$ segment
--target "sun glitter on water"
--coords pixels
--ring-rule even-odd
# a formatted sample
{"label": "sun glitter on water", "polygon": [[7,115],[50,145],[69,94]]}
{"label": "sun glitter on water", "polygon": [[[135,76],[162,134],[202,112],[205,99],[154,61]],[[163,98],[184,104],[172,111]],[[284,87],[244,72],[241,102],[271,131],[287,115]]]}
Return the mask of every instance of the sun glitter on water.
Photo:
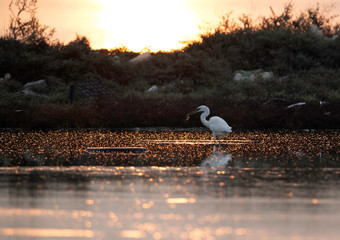
{"label": "sun glitter on water", "polygon": [[193,36],[197,35],[198,29],[197,18],[186,4],[188,0],[175,0],[171,1],[147,0],[144,1],[136,0],[112,1],[110,0],[97,0],[102,6],[102,10],[99,15],[99,25],[106,35],[98,45],[110,49],[120,46],[124,46],[133,51],[139,52],[147,49],[153,51],[169,51],[182,48],[184,44],[180,42],[192,40]]}

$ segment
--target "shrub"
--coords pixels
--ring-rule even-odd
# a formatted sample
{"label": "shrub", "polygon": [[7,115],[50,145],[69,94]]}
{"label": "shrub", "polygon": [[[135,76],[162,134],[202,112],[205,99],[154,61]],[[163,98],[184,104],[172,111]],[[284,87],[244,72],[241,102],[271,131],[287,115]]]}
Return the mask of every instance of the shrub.
{"label": "shrub", "polygon": [[[237,127],[267,127],[294,126],[293,121],[288,124],[282,111],[289,102],[304,101],[317,105],[321,101],[328,101],[333,107],[340,98],[339,89],[340,39],[331,40],[313,35],[310,30],[311,24],[316,24],[328,36],[339,32],[339,25],[332,24],[333,16],[323,13],[318,6],[297,16],[293,16],[292,5],[288,3],[282,13],[254,20],[245,14],[235,21],[230,14],[225,17],[219,27],[213,31],[201,34],[201,41],[189,43],[184,49],[168,53],[162,52],[152,53],[151,59],[135,64],[130,64],[130,60],[138,55],[124,47],[111,50],[93,50],[88,39],[80,35],[68,44],[56,43],[39,44],[21,39],[7,36],[0,38],[0,77],[9,71],[15,81],[0,83],[1,107],[2,113],[10,115],[13,121],[5,118],[1,120],[4,126],[19,126],[96,127],[121,127],[166,125],[171,126],[191,126],[181,118],[188,110],[202,104],[208,105],[227,117]],[[96,81],[112,90],[114,97],[87,100],[70,105],[67,100],[69,83],[79,81]],[[21,86],[27,82],[39,80],[46,79],[49,87],[42,92],[50,97],[45,99],[26,97],[21,93]],[[256,70],[263,71],[274,71],[274,78],[265,79],[257,78],[252,81],[233,81],[235,70]],[[30,109],[21,122],[18,116],[8,107],[17,104]],[[318,115],[319,120],[329,116],[337,120],[336,114],[331,114],[329,110],[325,116]],[[274,99],[281,99],[285,103],[277,104],[265,104]],[[153,85],[158,85],[158,91],[151,93],[147,91]],[[112,61],[115,56],[119,57],[119,64]],[[303,114],[299,113],[296,117],[302,121]],[[335,120],[328,120],[333,127]],[[200,125],[198,118],[193,124]]]}

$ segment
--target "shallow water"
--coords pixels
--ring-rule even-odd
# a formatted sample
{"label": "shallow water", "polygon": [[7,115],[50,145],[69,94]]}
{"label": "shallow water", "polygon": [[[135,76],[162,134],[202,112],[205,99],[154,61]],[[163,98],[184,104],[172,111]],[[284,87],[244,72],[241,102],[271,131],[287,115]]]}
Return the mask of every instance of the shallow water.
{"label": "shallow water", "polygon": [[[85,130],[83,131],[6,131],[0,132],[0,166],[72,166],[76,165],[115,166],[199,166],[207,160],[212,159],[229,162],[228,166],[249,167],[282,167],[286,168],[307,167],[317,168],[322,167],[340,167],[339,155],[340,151],[340,135],[337,131],[321,132],[312,131],[296,132],[240,132],[232,134],[221,142],[221,146],[215,146],[210,132],[153,132],[143,131],[139,132],[129,131],[113,131]],[[97,148],[99,147],[141,147],[149,150],[145,154],[137,155],[115,154],[92,154],[86,151],[87,148]],[[210,161],[210,165],[217,165]]]}
{"label": "shallow water", "polygon": [[[340,201],[339,133],[335,132],[287,132],[267,133],[259,132],[235,133],[222,143],[221,148],[212,146],[210,133],[203,132],[137,132],[90,131],[74,132],[57,131],[51,132],[7,132],[1,132],[0,189],[0,239],[295,239],[339,239]],[[148,152],[140,155],[88,155],[84,150],[89,147],[132,146],[147,147]]]}

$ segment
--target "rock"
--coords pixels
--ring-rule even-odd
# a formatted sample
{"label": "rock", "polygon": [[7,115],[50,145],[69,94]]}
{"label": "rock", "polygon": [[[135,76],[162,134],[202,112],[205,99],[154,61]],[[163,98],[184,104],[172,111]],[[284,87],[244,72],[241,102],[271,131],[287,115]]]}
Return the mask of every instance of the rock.
{"label": "rock", "polygon": [[148,90],[148,92],[157,92],[158,90],[158,86],[156,85],[151,86]]}
{"label": "rock", "polygon": [[47,95],[35,92],[38,90],[39,91],[48,89],[47,88],[47,84],[45,80],[43,79],[41,80],[40,80],[33,82],[26,83],[23,87],[23,89],[22,91],[25,95],[33,97],[45,98],[49,98]]}
{"label": "rock", "polygon": [[260,77],[260,78],[267,79],[271,78],[274,76],[273,72],[262,72],[261,68],[256,70],[252,70],[248,71],[242,70],[238,70],[235,75],[233,79],[234,81],[249,80],[253,81]]}
{"label": "rock", "polygon": [[311,26],[311,31],[315,36],[319,37],[323,37],[324,35],[322,31],[322,30],[319,29],[317,25],[313,24]]}
{"label": "rock", "polygon": [[0,82],[1,82],[5,80],[4,78],[0,78]]}
{"label": "rock", "polygon": [[130,60],[129,62],[134,64],[142,62],[147,60],[151,58],[151,53],[147,52],[145,53],[144,53]]}
{"label": "rock", "polygon": [[251,74],[250,77],[248,77],[249,80],[254,81],[256,77],[255,76],[254,74]]}
{"label": "rock", "polygon": [[30,89],[38,87],[41,88],[47,88],[47,84],[45,80],[43,79],[41,80],[40,80],[33,82],[26,83],[23,87],[25,88],[23,89]]}
{"label": "rock", "polygon": [[324,106],[323,105],[327,104],[327,102],[325,101],[319,101],[320,107],[320,108]]}
{"label": "rock", "polygon": [[121,62],[119,56],[116,55],[112,57],[112,61],[114,65],[118,65],[122,63]]}
{"label": "rock", "polygon": [[337,39],[338,37],[338,35],[336,34],[331,37],[328,37],[324,36],[324,34],[322,30],[318,28],[318,26],[314,24],[312,24],[311,27],[311,31],[314,35],[314,36],[322,38],[326,40],[331,40],[333,41]]}
{"label": "rock", "polygon": [[241,73],[236,73],[233,79],[235,81],[239,81],[243,80],[243,77]]}
{"label": "rock", "polygon": [[263,72],[261,76],[263,79],[269,79],[273,77],[273,72]]}
{"label": "rock", "polygon": [[326,37],[323,39],[333,41],[337,39],[338,37],[337,33],[336,35],[334,35],[330,38],[331,37]]}
{"label": "rock", "polygon": [[7,73],[4,75],[4,79],[7,80],[11,79],[11,74],[9,73]]}
{"label": "rock", "polygon": [[243,70],[238,70],[235,75],[234,77],[234,81],[247,80],[249,80],[254,81],[259,74],[261,73],[261,69],[258,69],[256,70],[247,71]]}
{"label": "rock", "polygon": [[49,98],[47,95],[43,94],[39,94],[29,89],[23,89],[22,91],[25,95],[34,97]]}

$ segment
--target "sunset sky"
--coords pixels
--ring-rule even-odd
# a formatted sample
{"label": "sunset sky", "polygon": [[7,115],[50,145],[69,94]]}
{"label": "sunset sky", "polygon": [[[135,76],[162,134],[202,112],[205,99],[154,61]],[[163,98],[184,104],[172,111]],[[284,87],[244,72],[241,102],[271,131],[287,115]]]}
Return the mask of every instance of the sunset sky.
{"label": "sunset sky", "polygon": [[[240,13],[251,14],[254,18],[260,15],[267,15],[271,14],[269,7],[273,8],[276,13],[281,13],[284,6],[288,1],[268,0],[38,0],[38,10],[37,15],[41,24],[50,26],[56,29],[55,37],[65,43],[75,39],[76,35],[85,36],[90,40],[93,49],[104,48],[110,49],[123,45],[134,51],[142,51],[148,48],[153,51],[177,49],[182,47],[181,41],[197,39],[199,32],[208,27],[212,28],[220,22],[222,16],[229,12],[233,12],[232,16],[236,18]],[[10,13],[8,7],[10,0],[0,0],[0,35],[3,35],[8,27]],[[320,2],[321,7],[335,3],[335,0],[301,0],[293,2],[297,13],[310,7],[315,7],[317,2]],[[336,4],[332,9],[332,14],[340,14],[340,4]]]}

